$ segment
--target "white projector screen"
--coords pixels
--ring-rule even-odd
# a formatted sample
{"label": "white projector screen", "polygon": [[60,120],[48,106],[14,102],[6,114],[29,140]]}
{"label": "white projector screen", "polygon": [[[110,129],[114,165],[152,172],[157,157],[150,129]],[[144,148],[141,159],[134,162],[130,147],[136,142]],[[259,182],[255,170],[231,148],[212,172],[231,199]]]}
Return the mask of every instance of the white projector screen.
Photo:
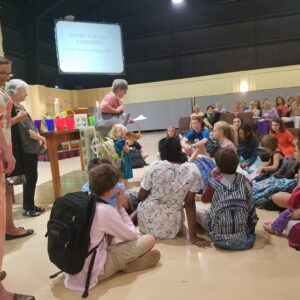
{"label": "white projector screen", "polygon": [[124,71],[124,66],[122,40],[121,26],[117,24],[85,23],[85,22],[58,21],[55,24],[56,45],[59,71],[61,73],[69,73],[92,74],[98,73],[103,74],[122,74]]}

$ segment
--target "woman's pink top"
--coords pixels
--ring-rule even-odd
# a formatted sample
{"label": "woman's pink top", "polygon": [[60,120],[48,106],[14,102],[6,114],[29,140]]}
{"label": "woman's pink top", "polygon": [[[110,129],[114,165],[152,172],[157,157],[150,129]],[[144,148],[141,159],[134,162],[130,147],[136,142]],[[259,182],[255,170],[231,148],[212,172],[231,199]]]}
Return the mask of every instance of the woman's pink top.
{"label": "woman's pink top", "polygon": [[111,113],[110,108],[117,109],[118,107],[122,107],[122,111],[124,112],[125,111],[125,107],[122,99],[117,97],[113,92],[110,92],[104,97],[100,105],[102,113]]}

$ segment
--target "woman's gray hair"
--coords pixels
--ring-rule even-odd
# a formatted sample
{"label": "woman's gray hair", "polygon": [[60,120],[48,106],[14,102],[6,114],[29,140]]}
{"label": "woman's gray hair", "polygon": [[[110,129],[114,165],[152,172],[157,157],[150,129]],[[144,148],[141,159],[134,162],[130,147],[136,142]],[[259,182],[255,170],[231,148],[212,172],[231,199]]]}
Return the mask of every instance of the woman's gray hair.
{"label": "woman's gray hair", "polygon": [[115,79],[112,84],[112,91],[114,92],[119,89],[124,90],[126,90],[126,92],[128,88],[128,84],[126,80],[122,79]]}
{"label": "woman's gray hair", "polygon": [[6,92],[11,96],[14,96],[20,88],[25,88],[26,90],[28,86],[26,82],[20,79],[12,79],[6,83],[5,88]]}

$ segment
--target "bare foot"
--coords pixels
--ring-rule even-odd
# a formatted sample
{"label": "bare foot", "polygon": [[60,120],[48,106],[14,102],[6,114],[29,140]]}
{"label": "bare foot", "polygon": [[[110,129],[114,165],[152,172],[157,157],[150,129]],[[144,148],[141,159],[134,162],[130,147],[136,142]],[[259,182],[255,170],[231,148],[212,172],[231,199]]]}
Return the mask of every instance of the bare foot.
{"label": "bare foot", "polygon": [[15,235],[21,235],[27,233],[27,230],[22,227],[17,228],[15,227],[13,228],[11,228],[6,230],[6,234]]}
{"label": "bare foot", "polygon": [[268,221],[270,222],[265,222],[263,226],[264,230],[267,232],[271,234],[275,234],[275,232],[272,228],[272,222]]}

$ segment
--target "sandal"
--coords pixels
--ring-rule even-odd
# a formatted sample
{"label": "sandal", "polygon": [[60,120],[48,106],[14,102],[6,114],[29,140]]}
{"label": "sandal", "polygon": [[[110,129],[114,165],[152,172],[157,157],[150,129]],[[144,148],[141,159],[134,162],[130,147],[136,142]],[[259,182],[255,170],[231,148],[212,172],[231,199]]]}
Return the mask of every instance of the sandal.
{"label": "sandal", "polygon": [[37,212],[41,212],[39,213],[45,212],[45,208],[36,206],[34,206],[34,210]]}
{"label": "sandal", "polygon": [[17,234],[19,235],[11,234],[5,234],[5,240],[11,240],[25,237],[30,235],[33,234],[34,230],[32,229],[28,229],[22,234]]}
{"label": "sandal", "polygon": [[26,210],[23,212],[23,216],[34,217],[40,216],[41,212],[34,210],[29,211],[31,210]]}
{"label": "sandal", "polygon": [[14,294],[13,296],[13,300],[35,300],[35,297],[34,296],[19,294]]}

